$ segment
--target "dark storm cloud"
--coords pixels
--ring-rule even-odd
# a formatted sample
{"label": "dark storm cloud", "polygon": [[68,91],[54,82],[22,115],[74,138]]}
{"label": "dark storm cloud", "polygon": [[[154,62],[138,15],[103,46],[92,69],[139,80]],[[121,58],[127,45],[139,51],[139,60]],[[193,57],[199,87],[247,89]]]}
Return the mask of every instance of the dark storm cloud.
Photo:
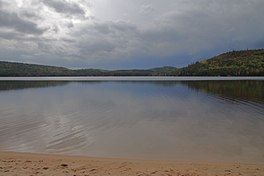
{"label": "dark storm cloud", "polygon": [[61,13],[67,14],[70,15],[75,15],[84,16],[85,14],[85,12],[78,4],[66,2],[65,0],[42,0],[42,3],[49,7],[54,9],[56,12]]}
{"label": "dark storm cloud", "polygon": [[15,13],[13,13],[5,12],[1,10],[0,13],[0,27],[3,28],[10,28],[23,33],[32,34],[42,34],[45,30],[46,29],[42,29],[38,28],[37,24],[34,23],[30,21],[25,20],[21,18]]}

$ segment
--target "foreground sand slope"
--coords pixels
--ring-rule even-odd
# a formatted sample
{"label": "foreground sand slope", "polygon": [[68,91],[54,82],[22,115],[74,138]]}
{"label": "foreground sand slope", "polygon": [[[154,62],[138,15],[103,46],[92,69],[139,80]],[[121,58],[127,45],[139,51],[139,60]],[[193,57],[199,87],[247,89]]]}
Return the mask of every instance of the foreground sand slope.
{"label": "foreground sand slope", "polygon": [[264,176],[264,164],[240,164],[238,163],[234,164],[224,163],[220,164],[210,163],[191,163],[181,162],[159,161],[124,160],[122,159],[105,159],[81,157],[76,157],[53,155],[27,154],[25,153],[0,152],[0,175],[3,176],[31,176],[36,175],[59,176],[108,176],[106,175],[115,176],[191,176],[226,176],[224,175],[233,176]]}

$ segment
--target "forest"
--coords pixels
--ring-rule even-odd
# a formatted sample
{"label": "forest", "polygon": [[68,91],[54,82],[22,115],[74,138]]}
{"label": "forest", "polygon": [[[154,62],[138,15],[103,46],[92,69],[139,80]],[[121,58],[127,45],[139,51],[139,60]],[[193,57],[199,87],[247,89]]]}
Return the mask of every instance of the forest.
{"label": "forest", "polygon": [[209,59],[201,60],[182,68],[178,68],[170,66],[160,67],[161,68],[143,69],[119,70],[86,69],[68,69],[70,68],[41,65],[0,61],[0,77],[25,77],[48,76],[264,76],[264,49],[259,49],[257,50],[251,50],[233,51],[222,54]]}

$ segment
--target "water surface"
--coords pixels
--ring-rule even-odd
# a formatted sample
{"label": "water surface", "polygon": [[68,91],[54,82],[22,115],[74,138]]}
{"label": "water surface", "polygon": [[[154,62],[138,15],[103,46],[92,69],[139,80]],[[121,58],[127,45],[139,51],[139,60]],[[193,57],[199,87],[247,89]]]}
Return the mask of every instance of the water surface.
{"label": "water surface", "polygon": [[120,80],[122,81],[108,80],[71,81],[67,80],[53,81],[44,80],[40,81],[33,80],[27,81],[1,81],[0,82],[0,150],[47,153],[55,153],[107,157],[151,159],[213,161],[264,162],[264,80],[193,80],[189,81],[175,80],[158,81],[154,80]]}

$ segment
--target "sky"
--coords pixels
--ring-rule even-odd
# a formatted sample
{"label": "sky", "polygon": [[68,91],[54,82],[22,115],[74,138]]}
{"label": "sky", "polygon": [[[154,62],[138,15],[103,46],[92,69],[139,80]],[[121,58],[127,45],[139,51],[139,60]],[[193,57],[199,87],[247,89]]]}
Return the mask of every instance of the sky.
{"label": "sky", "polygon": [[0,60],[32,63],[61,66],[72,68],[101,68],[108,69],[147,68],[163,66],[171,66],[182,67],[199,60],[208,58],[226,51],[235,50],[264,48],[264,0],[0,0]]}

